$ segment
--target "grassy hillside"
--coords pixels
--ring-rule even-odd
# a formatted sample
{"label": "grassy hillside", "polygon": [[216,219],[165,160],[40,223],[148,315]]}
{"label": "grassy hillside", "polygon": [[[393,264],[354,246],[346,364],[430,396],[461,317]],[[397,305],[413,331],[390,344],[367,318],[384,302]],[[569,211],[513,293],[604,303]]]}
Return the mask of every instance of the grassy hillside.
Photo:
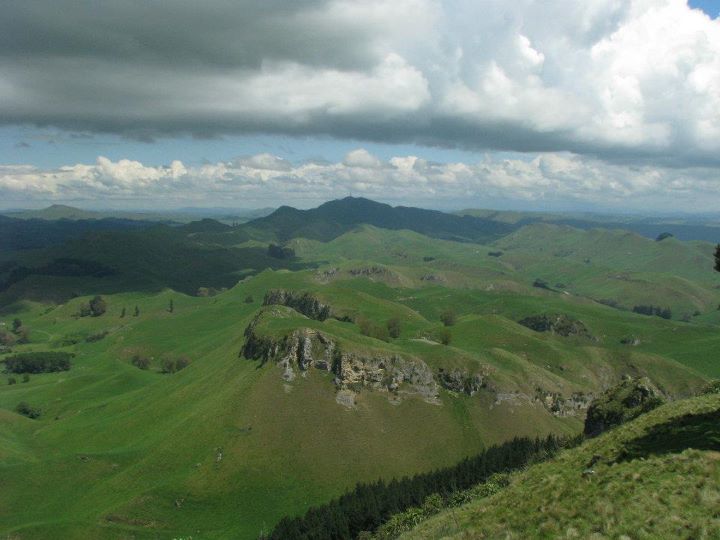
{"label": "grassy hillside", "polygon": [[[649,240],[633,235],[534,224],[487,245],[430,238],[415,231],[354,225],[328,242],[298,237],[286,243],[297,255],[289,260],[267,257],[267,243],[275,238],[248,240],[250,230],[203,220],[186,226],[97,234],[47,250],[26,252],[21,263],[38,269],[62,256],[104,265],[118,272],[107,275],[29,274],[6,290],[0,315],[0,337],[14,343],[0,350],[0,360],[22,352],[63,351],[75,354],[70,371],[0,376],[0,509],[0,536],[19,538],[253,538],[287,515],[298,515],[362,482],[413,474],[448,465],[516,435],[580,433],[586,408],[591,398],[626,375],[647,376],[669,399],[691,396],[711,377],[720,377],[718,315],[720,279],[713,273],[707,244]],[[320,320],[285,305],[261,305],[271,289],[306,294],[332,311]],[[629,312],[635,301],[673,307],[673,320]],[[543,331],[528,320],[566,320],[583,332]],[[102,294],[108,309],[101,317],[79,316],[94,294]],[[240,354],[250,335],[273,352],[248,358]],[[11,332],[14,318],[20,318],[30,340],[24,344]],[[185,357],[191,364],[176,373],[163,373],[163,367]],[[316,361],[326,355],[330,365],[300,367],[308,351]],[[42,412],[35,420],[16,411],[21,401]],[[222,291],[197,295],[198,287],[224,287]],[[682,322],[681,315],[692,307],[701,313]],[[386,328],[392,319],[400,331],[392,338]],[[538,277],[550,284],[546,289],[532,285]],[[287,377],[283,362],[292,364],[294,378]],[[596,300],[616,299],[616,308]],[[348,362],[344,372],[335,364]]]}
{"label": "grassy hillside", "polygon": [[510,485],[494,495],[442,513],[403,535],[402,539],[465,538],[713,538],[720,536],[720,521],[717,510],[720,499],[720,429],[720,397],[716,394],[668,404],[548,462],[530,467],[527,471],[512,475]]}

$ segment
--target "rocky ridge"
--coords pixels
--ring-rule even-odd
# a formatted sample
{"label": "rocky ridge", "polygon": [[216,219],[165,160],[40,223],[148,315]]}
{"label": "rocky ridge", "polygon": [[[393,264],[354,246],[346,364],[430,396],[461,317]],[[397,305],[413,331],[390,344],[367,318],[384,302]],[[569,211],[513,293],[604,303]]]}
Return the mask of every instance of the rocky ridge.
{"label": "rocky ridge", "polygon": [[276,339],[261,335],[256,330],[263,315],[262,311],[248,326],[245,331],[246,340],[241,353],[245,358],[267,361],[272,359],[282,368],[284,381],[291,382],[299,375],[304,377],[311,368],[332,373],[337,390],[342,391],[346,401],[348,392],[356,393],[364,389],[390,393],[395,401],[403,395],[415,394],[432,403],[438,403],[439,386],[427,364],[420,359],[392,354],[351,352],[341,350],[336,341],[320,331],[309,328],[300,328],[281,338]]}

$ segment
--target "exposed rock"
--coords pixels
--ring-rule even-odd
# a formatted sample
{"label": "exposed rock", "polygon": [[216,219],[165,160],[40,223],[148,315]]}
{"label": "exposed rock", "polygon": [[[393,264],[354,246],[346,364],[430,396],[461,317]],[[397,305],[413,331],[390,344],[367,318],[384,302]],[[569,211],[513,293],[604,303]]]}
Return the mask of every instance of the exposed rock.
{"label": "exposed rock", "polygon": [[331,313],[330,306],[322,303],[314,296],[309,293],[301,293],[278,289],[280,290],[271,290],[266,293],[263,302],[263,306],[274,305],[283,305],[289,307],[314,320],[323,321],[329,317]]}
{"label": "exposed rock", "polygon": [[[334,382],[338,390],[348,390],[356,392],[363,388],[398,394],[417,394],[430,402],[437,402],[439,388],[429,367],[421,359],[389,355],[366,353],[342,352],[335,341],[319,331],[308,328],[299,329],[281,338],[275,339],[257,334],[256,329],[260,315],[249,324],[245,331],[246,340],[242,353],[246,358],[277,362],[283,371],[283,379],[288,382],[294,380],[298,374],[305,375],[310,368],[331,372],[335,375]],[[346,392],[342,398],[344,404],[349,403]]]}
{"label": "exposed rock", "polygon": [[338,390],[335,398],[337,403],[345,407],[350,409],[355,407],[355,399],[356,393],[351,390],[345,389]]}
{"label": "exposed rock", "polygon": [[638,337],[634,336],[626,336],[620,340],[620,343],[624,345],[634,346],[638,346],[641,344],[641,340]]}
{"label": "exposed rock", "polygon": [[389,274],[389,271],[385,268],[377,266],[367,267],[355,268],[348,270],[349,274],[355,277],[362,276],[368,277]]}
{"label": "exposed rock", "polygon": [[440,368],[438,374],[438,380],[441,386],[451,391],[465,394],[471,396],[486,386],[487,374],[481,373],[469,374],[467,370],[456,369],[449,371]]}
{"label": "exposed rock", "polygon": [[420,277],[421,281],[431,282],[434,283],[438,283],[445,282],[445,279],[441,276],[434,274],[426,274]]}
{"label": "exposed rock", "polygon": [[552,414],[557,417],[573,417],[583,414],[588,408],[593,398],[593,394],[587,394],[580,392],[574,392],[568,398],[557,392],[551,392],[538,387],[536,390],[535,399],[539,402]]}
{"label": "exposed rock", "polygon": [[387,356],[381,355],[368,355],[353,353],[340,353],[338,357],[338,361],[334,369],[335,377],[335,384],[340,388],[358,390],[363,387],[378,391],[413,394],[419,394],[427,401],[436,402],[439,390],[438,386],[429,367],[421,360],[414,358],[406,358],[396,355]]}
{"label": "exposed rock", "polygon": [[322,281],[329,281],[337,277],[340,268],[334,267],[329,269],[317,272],[316,275],[317,278]]}
{"label": "exposed rock", "polygon": [[663,403],[662,393],[647,378],[635,379],[626,377],[621,383],[607,390],[603,394],[593,401],[588,410],[584,430],[585,434],[591,437],[597,436],[608,429],[633,419],[640,415],[653,409]]}
{"label": "exposed rock", "polygon": [[564,314],[543,314],[527,317],[519,321],[520,324],[538,332],[547,332],[564,337],[575,336],[593,338],[586,326],[581,321],[568,316]]}

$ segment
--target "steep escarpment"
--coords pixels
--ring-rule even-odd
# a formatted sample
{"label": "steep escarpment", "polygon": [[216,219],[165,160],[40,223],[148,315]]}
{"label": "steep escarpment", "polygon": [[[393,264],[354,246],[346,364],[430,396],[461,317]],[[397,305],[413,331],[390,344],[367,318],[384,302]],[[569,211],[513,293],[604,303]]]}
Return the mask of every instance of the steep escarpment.
{"label": "steep escarpment", "polygon": [[266,336],[257,330],[267,312],[260,312],[247,327],[244,333],[246,340],[241,353],[245,358],[266,361],[272,360],[283,369],[282,378],[288,382],[295,380],[298,375],[305,377],[312,368],[334,374],[333,382],[338,392],[338,401],[345,405],[354,405],[354,395],[364,389],[387,393],[391,400],[396,401],[407,395],[417,395],[429,402],[438,402],[439,386],[430,367],[418,358],[378,351],[358,351],[342,350],[336,338],[312,328],[299,328],[279,337]]}

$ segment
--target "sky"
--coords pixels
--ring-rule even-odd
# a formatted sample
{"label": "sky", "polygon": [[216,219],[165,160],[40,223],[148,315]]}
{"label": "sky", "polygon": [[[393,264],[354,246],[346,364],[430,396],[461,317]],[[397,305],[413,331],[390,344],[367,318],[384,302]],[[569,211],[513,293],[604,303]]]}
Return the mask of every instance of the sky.
{"label": "sky", "polygon": [[58,202],[88,208],[132,208],[313,206],[326,200],[351,195],[434,208],[490,207],[541,210],[586,210],[624,212],[706,212],[720,209],[720,0],[496,0],[263,0],[147,1],[5,0],[0,25],[0,208],[39,207]]}

